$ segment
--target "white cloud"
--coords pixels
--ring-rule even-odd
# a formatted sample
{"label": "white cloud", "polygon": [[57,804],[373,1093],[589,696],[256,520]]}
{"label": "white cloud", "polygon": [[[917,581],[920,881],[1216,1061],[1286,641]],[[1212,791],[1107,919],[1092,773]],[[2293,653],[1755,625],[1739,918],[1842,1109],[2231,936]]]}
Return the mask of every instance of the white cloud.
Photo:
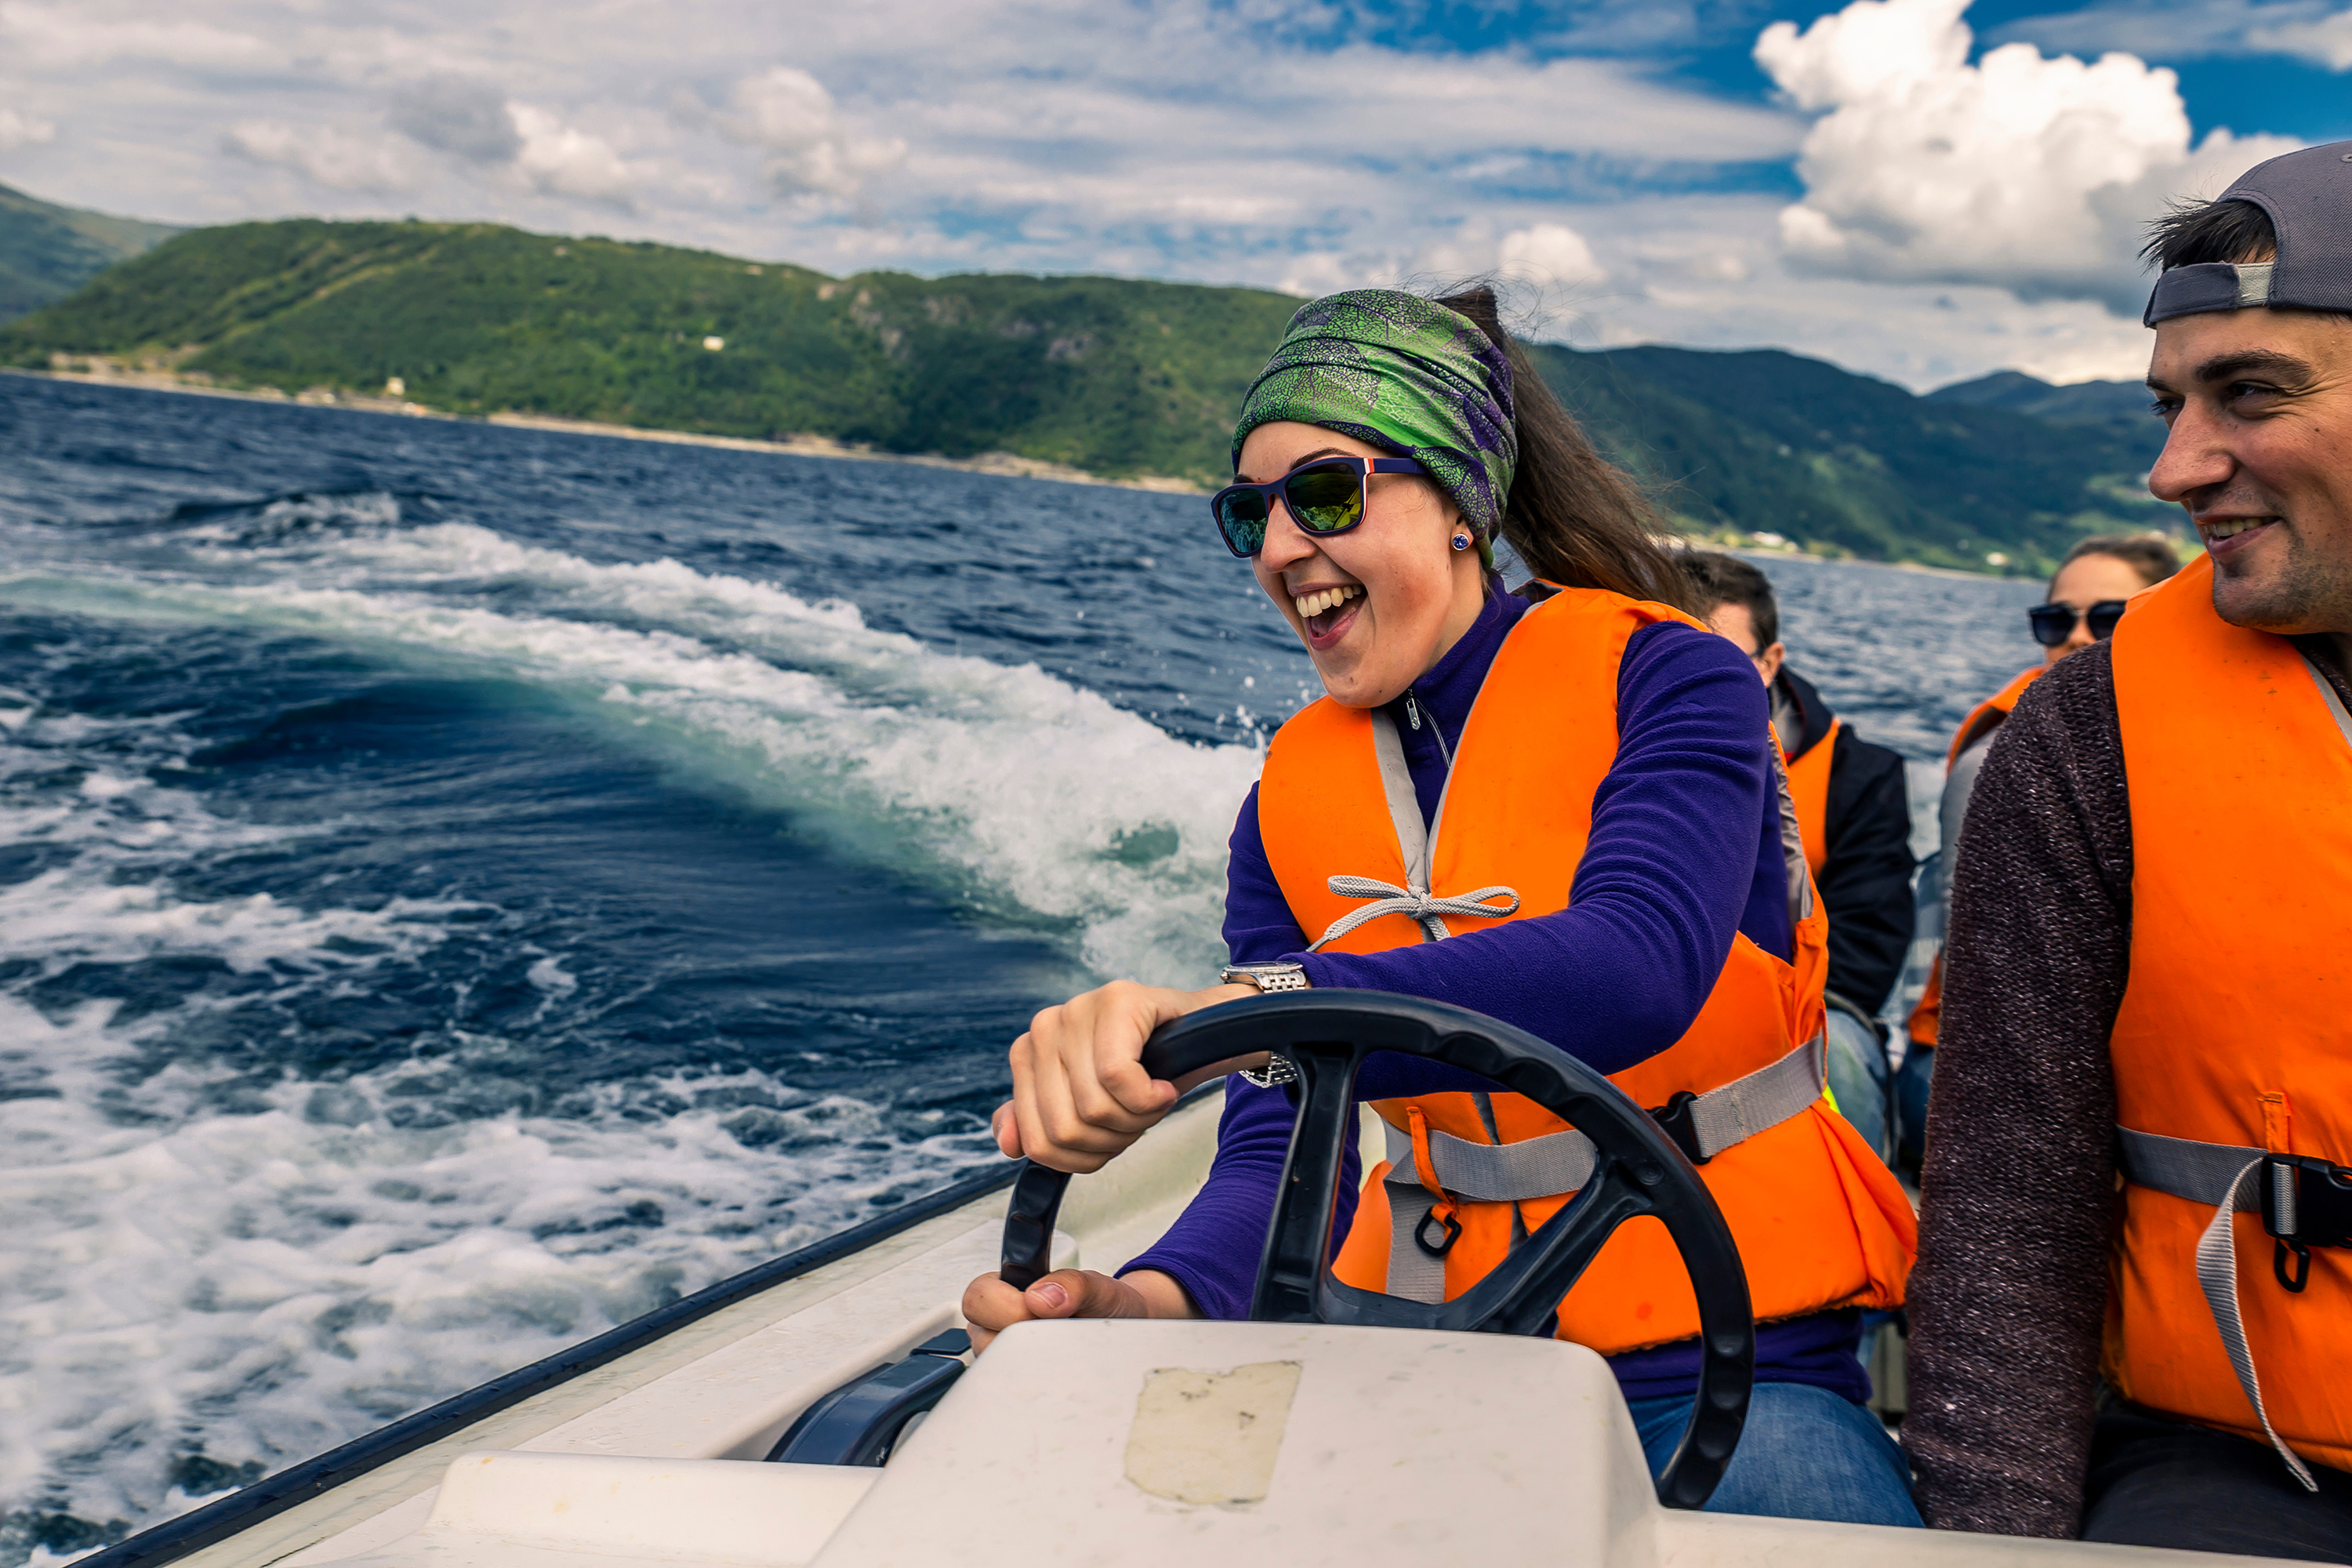
{"label": "white cloud", "polygon": [[[1874,284],[1793,273],[1776,225],[1785,200],[1755,192],[1753,172],[1789,158],[1839,103],[1758,105],[1689,88],[1633,51],[1654,36],[1711,45],[1752,38],[1684,5],[1671,28],[1587,39],[1607,55],[1562,56],[1533,18],[1512,47],[1479,50],[1346,42],[1288,0],[1156,0],[1149,5],[1083,0],[894,0],[788,7],[789,55],[778,46],[778,12],[756,0],[685,0],[582,13],[520,0],[396,0],[362,6],[308,0],[210,0],[175,12],[147,0],[0,0],[0,102],[60,124],[55,140],[7,153],[7,180],[58,200],[169,221],[212,222],[304,212],[356,216],[399,211],[660,240],[845,272],[872,268],[1102,272],[1276,287],[1304,294],[1374,282],[1433,282],[1492,272],[1560,291],[1536,317],[1583,341],[1790,345],[1921,386],[2011,363],[2047,371],[2095,363],[2128,374],[2139,329],[2075,300],[2024,303],[2003,288],[1919,281],[1918,245],[1888,240],[1883,193],[1850,210],[1809,198],[1848,247],[1892,249],[1837,263]],[[2275,0],[2259,9],[2271,25],[2315,19],[2320,0]],[[1963,273],[2009,279],[2014,258],[1997,254]],[[2105,258],[2128,279],[2128,235]]]}
{"label": "white cloud", "polygon": [[521,142],[513,160],[516,169],[539,190],[627,205],[645,173],[630,164],[603,138],[566,123],[553,111],[529,105],[512,104],[508,107]]}
{"label": "white cloud", "polygon": [[2248,52],[2274,52],[2310,59],[2337,72],[2352,69],[2352,9],[2328,16],[2253,26],[2243,36]]}
{"label": "white cloud", "polygon": [[908,147],[903,140],[858,138],[844,122],[828,90],[807,72],[784,66],[737,82],[732,97],[737,113],[720,120],[721,128],[735,140],[759,147],[767,154],[762,171],[776,191],[786,195],[807,192],[845,198],[856,195],[866,181],[902,162]]}
{"label": "white cloud", "polygon": [[232,126],[222,140],[225,150],[253,162],[292,169],[331,190],[385,195],[414,189],[417,175],[397,145],[383,139],[360,136],[331,128],[300,127],[277,121],[247,121]]}
{"label": "white cloud", "polygon": [[1604,281],[1609,277],[1584,237],[1570,226],[1554,223],[1540,223],[1505,235],[1498,248],[1498,268],[1507,277],[1524,279],[1540,288],[1570,289]]}
{"label": "white cloud", "polygon": [[1981,283],[2008,289],[2022,299],[2090,299],[2135,316],[2147,291],[2135,260],[2142,226],[2178,195],[2214,195],[2235,174],[2295,143],[2216,130],[2194,148],[2174,74],[2118,52],[2089,64],[2071,57],[2044,58],[2032,44],[2008,44],[1969,64],[1971,34],[1960,19],[1969,0],[1859,0],[1802,30],[1777,22],[1758,38],[1755,58],[1801,109],[1828,111],[1806,136],[1798,166],[1808,195],[1780,216],[1780,238],[1792,261],[1826,274],[1874,280]]}
{"label": "white cloud", "polygon": [[2053,47],[2086,51],[2116,47],[2169,60],[2273,54],[2300,58],[2336,71],[2352,69],[2352,12],[2329,0],[2189,0],[2188,4],[2096,5],[2055,16],[2018,19],[1998,30],[2002,37],[2031,37]]}
{"label": "white cloud", "polygon": [[85,68],[123,59],[138,59],[194,68],[252,68],[271,66],[281,60],[279,51],[259,37],[195,20],[157,21],[142,16],[111,20],[81,6],[40,7],[18,2],[0,5],[0,40],[35,63],[55,67]]}
{"label": "white cloud", "polygon": [[55,128],[52,123],[23,114],[13,109],[0,105],[0,153],[26,144],[47,142],[55,137]]}

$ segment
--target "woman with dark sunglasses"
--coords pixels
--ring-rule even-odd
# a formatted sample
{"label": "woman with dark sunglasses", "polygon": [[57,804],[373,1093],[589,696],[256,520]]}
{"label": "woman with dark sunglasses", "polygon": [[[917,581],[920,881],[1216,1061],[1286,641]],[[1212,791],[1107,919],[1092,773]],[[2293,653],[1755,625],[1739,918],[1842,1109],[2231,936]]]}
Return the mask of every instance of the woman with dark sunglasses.
{"label": "woman with dark sunglasses", "polygon": [[[2049,584],[2047,602],[2026,611],[2031,633],[2044,649],[2043,662],[2024,669],[1999,692],[1979,704],[1963,720],[1948,750],[1948,774],[1939,809],[1941,853],[1927,863],[1920,879],[1916,936],[1940,942],[1949,913],[1949,856],[1958,840],[1976,777],[1996,732],[2030,683],[2061,659],[2112,635],[2131,596],[2172,576],[2181,565],[2169,542],[2160,535],[2105,535],[2081,540],[2071,549]],[[1909,1047],[1895,1083],[1905,1163],[1916,1169],[1925,1152],[1922,1136],[1940,1019],[1941,952],[1937,952],[1926,988],[1908,1022]]]}
{"label": "woman with dark sunglasses", "polygon": [[[1197,1008],[1268,990],[1356,986],[1454,1002],[1504,1018],[1612,1076],[1703,1164],[1740,1246],[1759,1320],[1757,1387],[1743,1440],[1711,1510],[1916,1525],[1906,1466],[1874,1415],[1856,1352],[1863,1309],[1897,1307],[1912,1252],[1912,1215],[1891,1174],[1822,1098],[1820,1049],[1825,921],[1782,813],[1786,792],[1762,689],[1744,656],[1679,606],[1687,591],[1637,489],[1599,457],[1498,325],[1489,290],[1433,301],[1384,289],[1340,294],[1303,306],[1247,399],[1234,437],[1235,484],[1213,499],[1214,523],[1304,642],[1328,693],[1284,724],[1232,836],[1223,984],[1192,993],[1117,983],[1044,1011],[1013,1049],[1014,1097],[995,1118],[1001,1147],[1065,1170],[1097,1170],[1171,1108],[1181,1086],[1150,1080],[1137,1059],[1151,1028]],[[1387,1126],[1390,1154],[1342,1215],[1341,1280],[1430,1302],[1456,1297],[1569,1199],[1554,1168],[1497,1193],[1493,1156],[1464,1156],[1462,1144],[1517,1144],[1567,1131],[1537,1106],[1471,1074],[1416,1059],[1375,1057],[1356,1085]],[[1244,1316],[1294,1115],[1278,1063],[1261,1058],[1230,1079],[1211,1179],[1164,1237],[1115,1277],[1063,1269],[1020,1292],[988,1274],[963,1299],[977,1342],[1023,1319],[1075,1316]],[[1680,1436],[1699,1364],[1692,1293],[1670,1245],[1629,1226],[1605,1247],[1561,1305],[1559,1334],[1610,1355],[1654,1469]],[[1498,535],[1536,574],[1510,593],[1492,567]],[[1446,1179],[1465,1158],[1488,1172],[1484,1187]]]}

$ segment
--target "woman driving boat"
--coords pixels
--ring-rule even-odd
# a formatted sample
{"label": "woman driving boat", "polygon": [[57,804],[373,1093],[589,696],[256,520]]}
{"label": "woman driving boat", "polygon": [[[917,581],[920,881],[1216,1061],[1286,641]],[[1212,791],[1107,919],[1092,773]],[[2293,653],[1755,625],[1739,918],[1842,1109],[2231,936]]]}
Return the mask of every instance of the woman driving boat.
{"label": "woman driving boat", "polygon": [[[1515,1024],[1606,1074],[1660,1118],[1700,1168],[1740,1247],[1759,1321],[1757,1385],[1743,1438],[1711,1510],[1916,1525],[1906,1462],[1863,1401],[1869,1384],[1855,1354],[1863,1310],[1899,1307],[1916,1229],[1895,1179],[1822,1097],[1820,1040],[1825,926],[1806,871],[1762,690],[1742,653],[1677,606],[1684,585],[1633,484],[1598,456],[1498,324],[1488,289],[1433,300],[1387,289],[1340,293],[1303,306],[1247,397],[1234,437],[1235,483],[1213,499],[1217,527],[1304,642],[1328,691],[1279,731],[1231,838],[1224,984],[1192,993],[1117,982],[1042,1012],[1013,1048],[1013,1098],[995,1118],[1001,1147],[1066,1171],[1097,1170],[1169,1111],[1180,1091],[1139,1067],[1143,1040],[1161,1023],[1256,990],[1354,986],[1456,1003]],[[1457,1297],[1568,1200],[1590,1169],[1590,1145],[1533,1103],[1454,1068],[1375,1055],[1356,1086],[1386,1124],[1388,1156],[1338,1222],[1347,1237],[1333,1269],[1344,1283],[1429,1301]],[[963,1301],[978,1343],[1021,1320],[1077,1316],[1244,1317],[1295,1111],[1273,1070],[1230,1079],[1213,1174],[1166,1237],[1118,1276],[1063,1269],[1019,1292],[992,1274],[973,1282]],[[1698,1367],[1695,1299],[1675,1249],[1654,1219],[1623,1226],[1560,1305],[1558,1333],[1610,1356],[1655,1471],[1679,1437]],[[1499,535],[1537,574],[1507,593],[1492,563]]]}

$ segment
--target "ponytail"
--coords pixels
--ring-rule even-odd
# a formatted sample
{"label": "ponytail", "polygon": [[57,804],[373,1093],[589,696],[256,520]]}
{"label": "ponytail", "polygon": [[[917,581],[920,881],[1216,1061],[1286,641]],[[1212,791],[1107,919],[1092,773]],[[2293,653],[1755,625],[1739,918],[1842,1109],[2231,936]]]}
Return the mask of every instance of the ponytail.
{"label": "ponytail", "polygon": [[1499,531],[1536,576],[1566,586],[1601,589],[1690,611],[1691,592],[1682,571],[1656,537],[1666,531],[1664,519],[1632,477],[1602,458],[1552,391],[1523,349],[1502,327],[1493,288],[1478,283],[1436,300],[1475,323],[1507,356],[1512,371],[1519,454]]}

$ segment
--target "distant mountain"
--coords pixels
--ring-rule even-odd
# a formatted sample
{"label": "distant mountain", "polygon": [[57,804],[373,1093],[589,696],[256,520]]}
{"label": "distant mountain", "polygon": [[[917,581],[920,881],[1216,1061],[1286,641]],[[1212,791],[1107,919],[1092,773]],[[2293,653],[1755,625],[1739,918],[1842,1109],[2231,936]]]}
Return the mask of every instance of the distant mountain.
{"label": "distant mountain", "polygon": [[139,255],[183,230],[174,227],[71,208],[45,202],[0,184],[0,322],[20,317],[72,293],[103,269],[129,257]]}
{"label": "distant mountain", "polygon": [[[1169,477],[1210,486],[1222,480],[1237,403],[1299,301],[1267,292],[1078,277],[861,275],[849,278],[649,244],[545,237],[490,225],[288,221],[194,230],[103,273],[75,296],[0,331],[0,363],[41,369],[103,357],[231,387],[380,395],[396,379],[403,398],[458,415],[517,411],[642,426],[761,437],[811,434],[892,452],[970,456],[999,450],[1115,478]],[[1933,400],[1794,354],[1642,348],[1593,353],[1538,346],[1538,365],[1608,453],[1654,482],[1690,532],[1717,537],[1766,531],[1829,553],[2038,573],[2084,532],[2162,520],[2134,483],[2151,456],[2116,432],[1946,395]]]}
{"label": "distant mountain", "polygon": [[2150,410],[2151,395],[2141,382],[2095,381],[2057,386],[2015,370],[2003,370],[1964,383],[1950,384],[1926,395],[1926,401],[2007,409],[2062,424],[2098,424],[2126,417],[2157,426]]}
{"label": "distant mountain", "polygon": [[2178,514],[2154,502],[2139,483],[2161,443],[2161,430],[2141,407],[2137,423],[2061,423],[2027,412],[1948,397],[1919,398],[1898,386],[1780,351],[1705,352],[1664,346],[1584,353],[1546,349],[1547,375],[1618,459],[1660,486],[1679,513],[1719,528],[1777,533],[1820,550],[1982,570],[1989,563],[2035,575],[2047,570],[2073,540],[2092,531],[2173,526]]}
{"label": "distant mountain", "polygon": [[1297,303],[1276,293],[1092,279],[976,275],[932,280],[887,272],[835,279],[804,268],[648,244],[538,236],[492,225],[291,221],[198,229],[104,275],[70,300],[0,331],[0,363],[48,364],[52,354],[127,356],[231,385],[380,392],[396,376],[407,399],[461,415],[514,410],[635,426],[758,437],[808,434],[897,451],[966,456],[1002,449],[1112,477],[1208,477],[1222,462],[1234,404]]}
{"label": "distant mountain", "polygon": [[2142,453],[2141,473],[2153,467],[2164,445],[2165,428],[2153,415],[2149,389],[2138,381],[2094,381],[2057,386],[2016,371],[2001,371],[1927,394],[1927,402],[2006,410],[2037,418],[2052,425],[2096,430]]}

